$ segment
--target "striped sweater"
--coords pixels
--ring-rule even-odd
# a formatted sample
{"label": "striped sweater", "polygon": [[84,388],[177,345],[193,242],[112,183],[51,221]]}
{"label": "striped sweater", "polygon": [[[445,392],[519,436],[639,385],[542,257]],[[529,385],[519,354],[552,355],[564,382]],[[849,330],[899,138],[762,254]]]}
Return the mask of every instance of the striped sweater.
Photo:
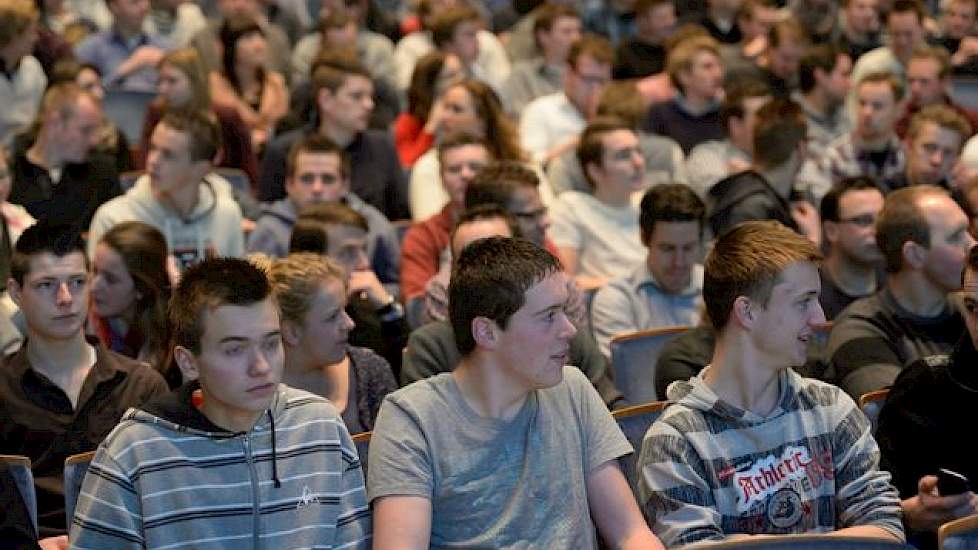
{"label": "striped sweater", "polygon": [[669,398],[678,401],[650,428],[643,441],[638,464],[641,502],[654,531],[668,547],[722,538],[734,534],[769,534],[822,533],[859,525],[872,525],[903,537],[898,496],[887,473],[879,470],[879,450],[871,435],[869,423],[850,398],[837,387],[800,376],[788,368],[780,372],[781,397],[775,410],[765,418],[719,400],[702,378],[705,369],[698,376],[670,387]]}
{"label": "striped sweater", "polygon": [[71,527],[72,549],[176,548],[286,549],[311,548],[366,548],[370,546],[371,522],[360,464],[355,447],[336,410],[325,399],[281,385],[272,406],[249,432],[231,433],[211,424],[190,402],[193,383],[139,410],[131,408],[99,447],[85,479]]}

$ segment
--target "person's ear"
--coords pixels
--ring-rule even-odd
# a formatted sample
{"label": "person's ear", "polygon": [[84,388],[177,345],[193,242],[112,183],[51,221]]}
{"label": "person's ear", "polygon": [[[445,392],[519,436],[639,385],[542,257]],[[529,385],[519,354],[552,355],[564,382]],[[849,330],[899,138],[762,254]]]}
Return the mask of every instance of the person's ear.
{"label": "person's ear", "polygon": [[738,326],[748,329],[752,328],[755,322],[753,309],[754,305],[749,298],[740,295],[734,302],[731,315],[732,320],[736,322]]}
{"label": "person's ear", "polygon": [[475,317],[471,323],[471,329],[473,338],[477,346],[491,349],[495,348],[497,341],[496,331],[497,327],[496,323],[490,319],[485,317]]}
{"label": "person's ear", "polygon": [[14,278],[8,278],[7,285],[7,290],[9,295],[12,300],[19,308],[21,305],[21,290],[20,286]]}
{"label": "person's ear", "polygon": [[823,231],[826,241],[830,242],[834,242],[838,240],[839,230],[839,223],[832,221],[823,221]]}
{"label": "person's ear", "polygon": [[301,329],[295,322],[288,320],[282,320],[280,324],[281,335],[284,343],[293,347],[297,346],[301,338]]}
{"label": "person's ear", "polygon": [[196,359],[192,352],[183,346],[175,346],[174,351],[174,358],[181,372],[184,381],[196,380],[199,376],[199,371]]}
{"label": "person's ear", "polygon": [[901,250],[903,261],[915,269],[919,269],[923,268],[927,257],[927,252],[926,248],[918,243],[908,240],[903,243]]}

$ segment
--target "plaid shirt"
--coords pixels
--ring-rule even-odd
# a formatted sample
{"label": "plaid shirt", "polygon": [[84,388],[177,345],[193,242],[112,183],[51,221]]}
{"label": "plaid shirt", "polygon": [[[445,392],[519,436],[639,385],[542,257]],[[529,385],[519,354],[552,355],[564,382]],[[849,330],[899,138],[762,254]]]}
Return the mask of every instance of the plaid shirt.
{"label": "plaid shirt", "polygon": [[826,179],[829,187],[848,177],[862,175],[872,177],[878,183],[885,194],[901,186],[906,168],[906,157],[898,137],[894,135],[885,149],[886,155],[881,166],[873,162],[870,151],[858,147],[854,140],[854,133],[847,133],[834,141],[826,148],[824,156],[818,161],[821,167],[821,171]]}

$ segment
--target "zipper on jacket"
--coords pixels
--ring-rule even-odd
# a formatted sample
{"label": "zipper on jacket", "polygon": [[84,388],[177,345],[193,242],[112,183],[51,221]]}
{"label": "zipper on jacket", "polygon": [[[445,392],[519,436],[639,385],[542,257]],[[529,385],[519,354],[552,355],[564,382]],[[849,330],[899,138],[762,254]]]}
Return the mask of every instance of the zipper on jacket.
{"label": "zipper on jacket", "polygon": [[253,494],[252,508],[253,516],[253,546],[254,550],[261,550],[260,533],[260,498],[258,477],[250,443],[250,439],[249,434],[243,434],[242,441],[246,458],[250,472],[250,477]]}

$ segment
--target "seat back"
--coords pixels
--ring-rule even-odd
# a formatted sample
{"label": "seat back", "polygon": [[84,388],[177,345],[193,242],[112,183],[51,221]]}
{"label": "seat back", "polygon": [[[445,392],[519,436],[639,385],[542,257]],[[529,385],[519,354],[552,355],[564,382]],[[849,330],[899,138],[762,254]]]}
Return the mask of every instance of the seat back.
{"label": "seat back", "polygon": [[113,122],[125,136],[129,143],[133,144],[140,143],[143,125],[149,105],[156,96],[154,92],[123,90],[107,90],[102,101],[102,109],[106,118]]}
{"label": "seat back", "polygon": [[956,76],[951,78],[951,87],[950,94],[954,102],[969,109],[978,109],[978,78],[971,76]]}
{"label": "seat back", "polygon": [[351,436],[355,444],[360,461],[364,479],[366,479],[368,462],[369,443],[371,438],[372,432],[364,432]]}
{"label": "seat back", "polygon": [[31,520],[35,534],[38,532],[38,521],[37,500],[30,458],[18,455],[0,455],[0,461],[6,465],[15,481]]}
{"label": "seat back", "polygon": [[744,539],[714,543],[707,545],[694,545],[689,548],[709,548],[709,550],[914,550],[913,546],[907,544],[892,542],[877,538],[831,536],[827,535],[779,535],[775,536],[753,537]]}
{"label": "seat back", "polygon": [[625,408],[613,412],[613,417],[635,451],[619,460],[627,481],[638,499],[638,476],[636,470],[636,464],[644,436],[654,421],[660,416],[662,412],[671,402],[665,401],[659,401]]}
{"label": "seat back", "polygon": [[938,545],[940,550],[973,550],[978,549],[978,514],[966,517],[957,519],[944,524],[938,529]]}
{"label": "seat back", "polygon": [[252,183],[250,178],[247,173],[240,169],[224,167],[215,167],[213,171],[229,182],[234,191],[241,194],[248,195],[252,195]]}
{"label": "seat back", "polygon": [[65,504],[66,524],[70,530],[81,487],[89,466],[94,456],[95,451],[91,451],[70,456],[65,460],[64,471],[64,484]]}
{"label": "seat back", "polygon": [[888,388],[867,393],[860,396],[858,403],[859,407],[869,420],[874,434],[878,424],[879,415],[890,390]]}
{"label": "seat back", "polygon": [[655,367],[663,347],[677,337],[687,331],[691,327],[666,327],[668,328],[651,329],[618,336],[611,340],[611,366],[615,384],[628,403],[644,403],[655,401],[657,397],[655,386]]}

